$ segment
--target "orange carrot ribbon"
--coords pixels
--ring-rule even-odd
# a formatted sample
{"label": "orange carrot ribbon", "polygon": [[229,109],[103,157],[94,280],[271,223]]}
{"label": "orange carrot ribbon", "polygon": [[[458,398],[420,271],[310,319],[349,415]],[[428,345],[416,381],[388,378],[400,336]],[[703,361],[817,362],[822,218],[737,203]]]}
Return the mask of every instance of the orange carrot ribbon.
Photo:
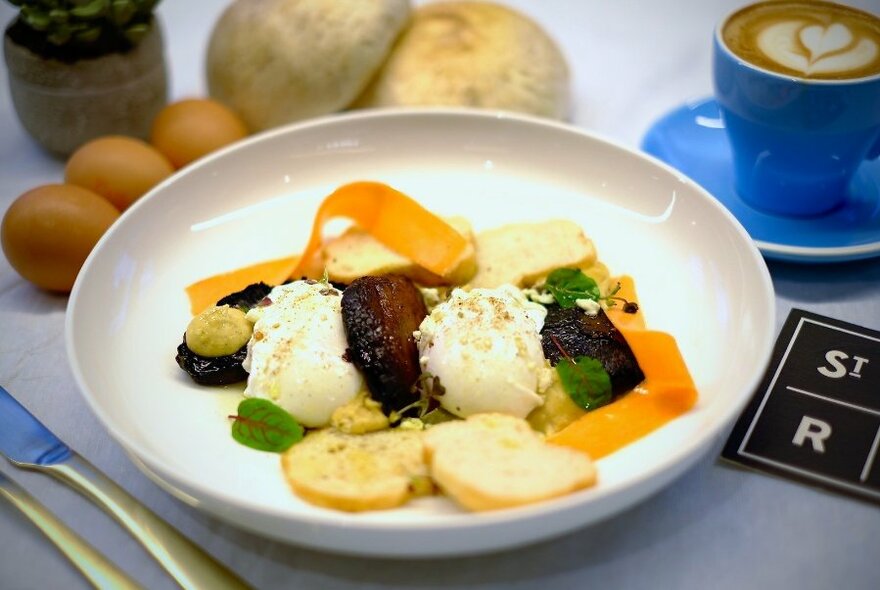
{"label": "orange carrot ribbon", "polygon": [[322,244],[322,232],[326,223],[336,217],[348,217],[386,247],[435,274],[443,276],[455,269],[462,257],[468,244],[467,240],[451,226],[406,195],[383,183],[362,181],[343,185],[327,197],[321,204],[315,217],[310,238],[302,254],[259,263],[203,279],[186,288],[192,313],[197,314],[227,294],[240,290],[253,283],[262,282],[272,285],[279,285],[289,278],[296,279],[309,275],[309,266]]}
{"label": "orange carrot ribbon", "polygon": [[[618,304],[608,310],[608,316],[625,338],[645,375],[645,380],[632,391],[625,394],[612,403],[587,413],[560,431],[548,437],[548,442],[578,449],[597,459],[604,457],[650,433],[691,409],[697,400],[697,391],[674,338],[667,333],[645,329],[643,313],[629,314],[622,311],[622,306]],[[622,277],[617,295],[633,302],[637,299],[631,277]]]}
{"label": "orange carrot ribbon", "polygon": [[333,217],[347,217],[391,250],[435,274],[443,276],[452,271],[460,261],[467,245],[467,240],[447,223],[404,194],[383,183],[362,181],[344,185],[326,198],[317,212],[309,241],[291,277],[296,278],[310,261],[320,247],[323,227]]}

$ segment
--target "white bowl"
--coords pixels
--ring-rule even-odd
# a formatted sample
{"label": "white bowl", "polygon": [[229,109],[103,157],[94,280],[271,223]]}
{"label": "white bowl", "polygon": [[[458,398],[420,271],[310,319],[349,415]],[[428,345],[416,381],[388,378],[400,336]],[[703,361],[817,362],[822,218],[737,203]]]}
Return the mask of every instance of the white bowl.
{"label": "white bowl", "polygon": [[[102,239],[82,269],[69,302],[66,339],[72,370],[90,407],[141,468],[166,489],[192,505],[258,533],[298,544],[363,555],[430,556],[463,554],[517,546],[566,532],[624,509],[666,485],[702,455],[740,412],[768,364],[775,330],[773,290],[765,264],[744,230],[724,208],[694,183],[658,161],[566,125],[508,114],[430,109],[367,112],[313,121],[264,133],[204,159],[167,180],[127,211]],[[228,415],[234,412],[242,390],[198,387],[174,364],[175,349],[190,317],[184,287],[198,279],[250,263],[296,253],[304,247],[318,202],[339,185],[361,179],[384,181],[411,195],[438,214],[464,214],[478,230],[517,221],[569,218],[582,225],[613,273],[634,275],[648,326],[674,334],[701,395],[693,411],[599,462],[599,483],[593,488],[545,503],[491,513],[464,513],[443,498],[424,498],[396,510],[349,514],[310,506],[288,491],[276,455],[251,450],[232,441]]]}

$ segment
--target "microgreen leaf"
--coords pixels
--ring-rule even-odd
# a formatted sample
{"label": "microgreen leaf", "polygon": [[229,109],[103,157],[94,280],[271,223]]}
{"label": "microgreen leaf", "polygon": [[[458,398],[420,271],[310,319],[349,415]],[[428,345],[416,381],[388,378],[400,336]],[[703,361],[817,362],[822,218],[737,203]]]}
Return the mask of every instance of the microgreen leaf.
{"label": "microgreen leaf", "polygon": [[238,406],[237,415],[229,416],[234,421],[232,425],[232,437],[241,444],[259,450],[279,453],[284,451],[304,437],[304,429],[288,412],[267,400],[255,398],[249,398],[242,401]]}
{"label": "microgreen leaf", "polygon": [[605,301],[608,307],[614,307],[616,304],[616,300],[625,300],[619,297],[615,297],[621,288],[621,284],[618,281],[608,294],[603,298]]}
{"label": "microgreen leaf", "polygon": [[610,376],[599,361],[593,358],[585,356],[579,356],[573,359],[568,357],[562,359],[556,364],[556,369],[563,387],[573,401],[579,406],[588,411],[593,410],[609,403],[612,399],[612,392]]}
{"label": "microgreen leaf", "polygon": [[437,407],[425,414],[421,419],[424,424],[432,425],[457,419],[455,415],[445,410],[441,407]]}
{"label": "microgreen leaf", "polygon": [[551,293],[562,308],[571,308],[575,306],[578,299],[590,299],[598,302],[601,298],[601,293],[598,285],[595,280],[585,274],[580,269],[560,268],[551,272],[547,277],[544,287]]}

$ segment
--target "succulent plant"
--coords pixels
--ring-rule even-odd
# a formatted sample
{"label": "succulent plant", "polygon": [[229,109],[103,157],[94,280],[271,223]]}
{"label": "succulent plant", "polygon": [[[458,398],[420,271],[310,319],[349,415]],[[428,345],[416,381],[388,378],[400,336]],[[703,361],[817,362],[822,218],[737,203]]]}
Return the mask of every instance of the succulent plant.
{"label": "succulent plant", "polygon": [[20,22],[42,36],[51,44],[58,47],[70,45],[87,45],[97,42],[101,39],[114,38],[124,39],[133,44],[137,44],[146,34],[151,26],[153,10],[160,0],[7,0],[12,4],[20,8]]}

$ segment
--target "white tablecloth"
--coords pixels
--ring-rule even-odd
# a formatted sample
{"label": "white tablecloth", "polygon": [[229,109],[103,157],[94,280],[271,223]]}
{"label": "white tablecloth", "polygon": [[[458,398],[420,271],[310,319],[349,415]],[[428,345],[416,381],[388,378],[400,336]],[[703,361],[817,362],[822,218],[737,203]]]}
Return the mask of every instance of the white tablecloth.
{"label": "white tablecloth", "polygon": [[[72,381],[63,344],[64,297],[46,294],[23,282],[0,257],[0,381],[69,444],[131,492],[258,588],[600,588],[791,588],[880,588],[880,510],[874,505],[718,463],[716,450],[660,494],[616,517],[564,537],[519,550],[487,556],[437,561],[405,561],[350,558],[284,545],[241,532],[175,501],[138,471],[86,407]],[[520,0],[506,2],[533,16],[558,40],[573,69],[574,123],[636,148],[651,121],[684,101],[710,93],[710,41],[714,23],[740,2],[723,0]],[[778,330],[792,305],[880,330],[880,259],[827,266],[770,263],[777,298]],[[17,471],[0,458],[0,470],[10,474],[96,546],[148,588],[176,587],[131,538],[87,501],[45,476]],[[87,588],[86,582],[17,511],[0,503],[0,589]],[[158,10],[165,27],[174,98],[205,95],[203,60],[209,31],[226,0],[165,0]],[[0,83],[0,213],[17,195],[36,185],[61,181],[63,164],[42,152],[23,132],[13,112],[2,67]],[[7,3],[0,6],[0,22],[8,22],[15,12]],[[877,0],[862,0],[853,4],[878,12]]]}

